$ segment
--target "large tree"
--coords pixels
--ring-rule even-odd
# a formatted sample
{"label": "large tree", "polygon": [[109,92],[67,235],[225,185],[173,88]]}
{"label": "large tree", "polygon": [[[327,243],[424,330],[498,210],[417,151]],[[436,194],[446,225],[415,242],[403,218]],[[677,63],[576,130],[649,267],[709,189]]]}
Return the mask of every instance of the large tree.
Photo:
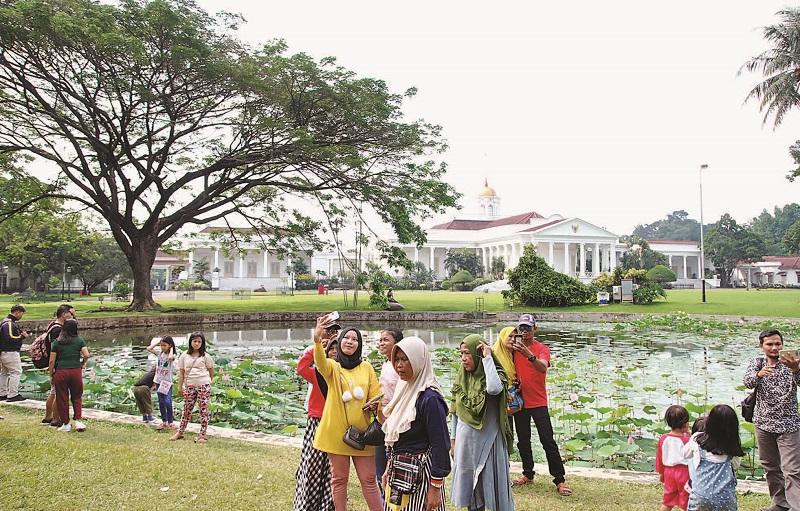
{"label": "large tree", "polygon": [[720,279],[722,287],[728,287],[732,273],[738,263],[757,261],[764,255],[766,249],[763,239],[735,221],[727,212],[715,225],[708,234],[705,241],[705,248],[706,254],[720,273]]}
{"label": "large tree", "polygon": [[[403,119],[402,104],[406,95],[391,92],[383,81],[359,77],[327,58],[318,61],[304,54],[290,55],[281,41],[250,49],[232,34],[239,19],[229,15],[209,15],[189,0],[121,0],[115,6],[80,0],[19,0],[0,3],[0,151],[28,153],[50,164],[62,185],[37,198],[58,197],[98,213],[108,224],[112,234],[130,264],[135,283],[131,310],[156,307],[148,281],[157,249],[185,227],[231,218],[249,223],[248,237],[266,249],[285,254],[317,248],[327,236],[321,227],[339,225],[343,219],[361,216],[361,206],[370,206],[380,220],[391,225],[400,243],[424,243],[425,236],[417,221],[455,205],[458,195],[442,179],[445,166],[432,160],[445,148],[437,125]],[[400,249],[379,241],[377,247],[390,264],[408,263]],[[23,210],[18,207],[5,212],[7,217]]]}
{"label": "large tree", "polygon": [[668,266],[669,262],[668,256],[660,252],[651,249],[647,241],[635,235],[630,237],[627,243],[628,249],[623,254],[621,260],[621,267],[626,270],[633,269],[649,270],[658,265]]}
{"label": "large tree", "polygon": [[698,221],[691,219],[686,211],[682,210],[677,210],[667,215],[666,219],[661,219],[649,224],[637,225],[634,229],[632,235],[648,240],[688,240],[699,241],[700,237],[700,225]]}
{"label": "large tree", "polygon": [[800,205],[794,203],[788,204],[783,207],[776,206],[771,215],[765,208],[759,216],[752,219],[749,224],[749,230],[754,234],[762,238],[765,244],[765,255],[782,255],[786,253],[786,247],[783,242],[791,226],[800,220]]}
{"label": "large tree", "polygon": [[451,249],[446,252],[444,263],[444,268],[451,277],[460,271],[467,271],[476,278],[484,274],[484,267],[480,256],[472,250],[465,248]]}
{"label": "large tree", "polygon": [[80,254],[72,264],[73,273],[82,283],[85,290],[90,291],[105,281],[118,277],[130,277],[130,270],[127,261],[114,239],[102,236],[96,233],[86,233],[81,240]]}

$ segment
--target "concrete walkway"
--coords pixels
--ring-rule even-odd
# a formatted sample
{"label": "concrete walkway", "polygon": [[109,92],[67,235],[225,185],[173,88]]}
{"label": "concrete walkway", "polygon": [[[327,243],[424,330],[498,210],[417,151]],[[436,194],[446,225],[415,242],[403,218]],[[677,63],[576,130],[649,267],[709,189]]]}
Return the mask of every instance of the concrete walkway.
{"label": "concrete walkway", "polygon": [[[300,449],[302,445],[302,439],[298,437],[292,437],[237,429],[208,426],[208,437],[223,438],[279,447],[288,447]],[[567,476],[611,480],[637,484],[655,484],[659,482],[658,474],[653,473],[582,467],[577,467],[566,465]],[[145,427],[140,417],[120,413],[84,408],[83,413],[84,418]],[[766,483],[761,481],[749,481],[739,480],[737,488],[739,492],[747,492],[763,494],[768,494]],[[44,410],[45,406],[44,401],[29,400],[15,403],[0,402],[4,406],[15,406],[35,410]],[[520,462],[511,462],[511,472],[521,473],[523,469]],[[188,427],[188,432],[197,433],[199,425],[190,423]],[[542,473],[541,477],[549,477]]]}

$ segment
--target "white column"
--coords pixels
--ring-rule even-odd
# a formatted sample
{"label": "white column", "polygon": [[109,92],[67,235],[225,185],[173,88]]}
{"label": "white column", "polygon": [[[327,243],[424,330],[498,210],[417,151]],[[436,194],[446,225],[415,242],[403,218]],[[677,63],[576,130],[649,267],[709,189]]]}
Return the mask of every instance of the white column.
{"label": "white column", "polygon": [[434,259],[435,249],[432,245],[431,247],[429,247],[430,252],[430,256],[429,260],[430,262],[429,266],[429,270],[434,270]]}
{"label": "white column", "polygon": [[668,262],[670,270],[672,270],[672,255],[668,255]]}
{"label": "white column", "polygon": [[554,254],[554,243],[553,241],[549,241],[549,257],[548,261],[553,268],[555,267]]}
{"label": "white column", "polygon": [[683,258],[683,278],[686,279],[688,278],[687,267],[687,261],[686,257],[688,257],[684,255]]}
{"label": "white column", "polygon": [[244,278],[244,256],[240,254],[239,261],[239,278]]}
{"label": "white column", "polygon": [[414,249],[414,261],[415,263],[419,262],[419,251],[418,247],[415,246]]}
{"label": "white column", "polygon": [[580,243],[580,276],[584,276],[586,272],[586,256],[585,243]]}
{"label": "white column", "polygon": [[609,244],[609,265],[608,267],[610,272],[614,271],[616,267],[616,249],[614,243]]}
{"label": "white column", "polygon": [[572,274],[570,267],[569,246],[569,242],[564,242],[564,272],[567,276]]}
{"label": "white column", "polygon": [[264,266],[263,275],[266,277],[270,277],[269,258],[269,252],[265,250],[263,253],[263,268]]}
{"label": "white column", "polygon": [[214,252],[214,268],[211,268],[213,272],[215,268],[220,268],[219,263],[219,258],[220,252],[219,248],[215,248]]}
{"label": "white column", "polygon": [[187,271],[188,275],[187,277],[191,279],[193,274],[194,258],[194,251],[192,248],[189,252],[188,259],[188,264]]}
{"label": "white column", "polygon": [[595,243],[594,247],[594,251],[592,261],[592,268],[594,276],[598,276],[601,271],[601,265],[600,248],[599,243]]}

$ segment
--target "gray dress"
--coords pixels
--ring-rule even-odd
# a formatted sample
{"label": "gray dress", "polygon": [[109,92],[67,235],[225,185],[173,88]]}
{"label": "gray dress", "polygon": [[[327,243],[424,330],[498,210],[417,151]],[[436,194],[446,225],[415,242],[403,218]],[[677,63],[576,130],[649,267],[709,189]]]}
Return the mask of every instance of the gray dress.
{"label": "gray dress", "polygon": [[467,508],[471,511],[481,510],[504,511],[512,511],[514,507],[510,476],[508,451],[505,439],[500,428],[499,420],[507,420],[506,416],[498,417],[496,411],[498,407],[497,400],[501,398],[502,386],[492,357],[484,357],[482,361],[486,376],[487,392],[486,415],[483,422],[483,428],[478,430],[460,420],[454,414],[453,429],[455,441],[451,499],[454,505],[459,508]]}

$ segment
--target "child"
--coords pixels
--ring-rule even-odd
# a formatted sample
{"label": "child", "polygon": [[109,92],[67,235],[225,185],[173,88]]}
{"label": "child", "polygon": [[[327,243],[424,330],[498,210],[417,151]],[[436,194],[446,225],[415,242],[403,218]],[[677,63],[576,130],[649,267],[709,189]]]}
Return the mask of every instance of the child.
{"label": "child", "polygon": [[674,506],[686,511],[688,503],[689,496],[686,490],[686,484],[689,478],[688,461],[683,454],[683,449],[689,438],[689,413],[684,407],[677,405],[671,405],[665,413],[665,421],[671,429],[670,433],[664,434],[659,438],[656,455],[656,471],[660,474],[660,478],[664,485],[664,493],[659,511],[670,511]]}
{"label": "child", "polygon": [[189,333],[189,348],[178,360],[176,365],[179,370],[179,395],[184,396],[184,404],[182,417],[179,429],[169,440],[174,441],[182,439],[191,417],[195,402],[197,402],[200,416],[200,431],[195,440],[196,443],[203,443],[207,442],[206,433],[210,416],[209,410],[211,390],[211,384],[214,373],[214,361],[206,352],[206,341],[204,335],[199,332]]}
{"label": "child", "polygon": [[[156,429],[160,431],[166,429],[175,429],[174,420],[174,412],[172,402],[173,364],[176,357],[176,349],[174,341],[171,336],[165,336],[160,340],[159,345],[160,350],[157,356],[156,367],[153,384],[157,394],[162,422]],[[154,342],[146,349],[152,353],[156,353],[156,343]]]}
{"label": "child", "polygon": [[703,426],[703,431],[694,434],[684,448],[683,453],[689,461],[689,467],[692,483],[692,489],[688,507],[689,511],[737,511],[736,484],[735,468],[739,466],[739,457],[744,456],[739,436],[739,423],[735,410],[727,405],[716,405],[709,413]]}

